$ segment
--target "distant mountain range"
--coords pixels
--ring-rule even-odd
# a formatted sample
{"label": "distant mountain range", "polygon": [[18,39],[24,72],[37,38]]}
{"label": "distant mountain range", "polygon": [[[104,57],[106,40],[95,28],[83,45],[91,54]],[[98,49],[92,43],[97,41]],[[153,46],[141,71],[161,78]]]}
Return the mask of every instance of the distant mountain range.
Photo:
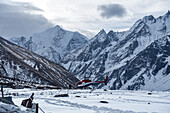
{"label": "distant mountain range", "polygon": [[62,58],[70,51],[76,49],[82,48],[88,42],[88,38],[84,36],[77,32],[75,32],[67,31],[63,29],[59,26],[58,25],[53,28],[48,29],[45,31],[44,32],[35,34],[30,37],[30,39],[26,39],[25,37],[14,37],[9,40],[16,44],[29,50],[47,58],[48,59],[57,63],[59,63]]}
{"label": "distant mountain range", "polygon": [[33,84],[47,85],[56,86],[56,88],[70,88],[68,87],[76,88],[76,84],[75,84],[78,80],[77,78],[67,71],[64,67],[60,66],[53,62],[47,59],[28,50],[18,46],[8,41],[1,37],[0,38],[0,76],[1,78],[0,83],[5,84],[11,83],[15,85],[22,85],[27,83],[28,84],[27,86]]}
{"label": "distant mountain range", "polygon": [[94,77],[94,80],[103,80],[107,74],[109,78],[107,86],[100,84],[97,88],[105,88],[109,87],[111,89],[115,90],[120,89],[137,90],[141,89],[142,90],[170,90],[170,12],[164,14],[166,15],[155,18],[151,15],[138,20],[128,31],[122,32],[117,32],[111,31],[107,33],[103,29],[83,47],[82,49],[76,50],[71,53],[67,54],[61,62],[61,64],[77,77],[79,78],[85,76],[90,77]]}
{"label": "distant mountain range", "polygon": [[151,15],[138,20],[129,30],[122,32],[115,32],[111,30],[107,33],[103,29],[93,38],[89,40],[84,36],[77,32],[72,32],[64,30],[58,26],[47,30],[41,33],[33,35],[28,41],[25,37],[13,38],[10,40],[21,46],[39,54],[61,65],[67,69],[74,75],[78,78],[85,77],[94,77],[93,80],[102,80],[108,75],[109,77],[107,85],[101,84],[95,87],[100,88],[109,88],[114,90],[118,89],[139,90],[170,90],[170,13],[169,11],[164,15],[156,18]]}

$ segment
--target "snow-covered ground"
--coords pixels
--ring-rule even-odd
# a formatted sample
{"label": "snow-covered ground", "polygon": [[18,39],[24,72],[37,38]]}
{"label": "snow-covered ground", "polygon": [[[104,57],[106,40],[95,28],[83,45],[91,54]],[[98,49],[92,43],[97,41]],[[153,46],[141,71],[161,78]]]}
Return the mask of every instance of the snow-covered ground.
{"label": "snow-covered ground", "polygon": [[[95,90],[91,92],[90,90],[50,90],[20,89],[10,89],[8,88],[4,90],[6,94],[12,94],[13,100],[16,105],[20,106],[22,100],[29,98],[32,93],[36,93],[34,95],[34,101],[35,103],[39,103],[39,107],[46,113],[133,113],[137,112],[148,113],[170,113],[170,92],[165,92],[157,91],[151,92],[145,91],[141,91],[109,90],[106,91],[102,90]],[[54,97],[55,95],[62,94],[67,94],[68,92],[69,97]],[[100,103],[100,101],[106,101],[109,103]],[[40,111],[39,109],[39,113],[43,113]],[[147,93],[152,93],[150,94]]]}

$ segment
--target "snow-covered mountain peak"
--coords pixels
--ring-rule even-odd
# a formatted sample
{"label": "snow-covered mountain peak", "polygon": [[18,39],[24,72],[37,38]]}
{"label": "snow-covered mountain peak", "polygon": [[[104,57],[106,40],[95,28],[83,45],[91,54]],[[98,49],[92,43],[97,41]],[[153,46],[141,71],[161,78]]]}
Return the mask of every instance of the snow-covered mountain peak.
{"label": "snow-covered mountain peak", "polygon": [[143,35],[152,35],[150,34],[154,35],[152,37],[154,40],[158,38],[156,37],[164,36],[168,33],[170,32],[170,11],[168,11],[165,15],[161,16],[160,16],[157,18],[156,18],[152,15],[146,16],[141,19],[140,19],[137,21],[136,22],[128,31],[129,32],[124,33],[127,35],[125,37],[129,35],[129,33],[137,33],[137,34],[142,36]]}
{"label": "snow-covered mountain peak", "polygon": [[162,21],[166,21],[164,22],[168,21],[169,24],[170,20],[170,11],[168,9],[168,11],[163,17],[162,15],[162,19],[161,17]]}
{"label": "snow-covered mountain peak", "polygon": [[64,30],[58,25],[55,26],[46,30],[45,32],[54,32],[55,31],[56,32],[60,30]]}
{"label": "snow-covered mountain peak", "polygon": [[111,30],[107,33],[107,37],[111,40],[114,41],[118,41],[119,40],[117,36],[116,32],[115,32]]}
{"label": "snow-covered mountain peak", "polygon": [[29,50],[39,54],[57,63],[59,63],[59,62],[66,53],[74,49],[77,49],[82,47],[88,42],[88,38],[84,36],[77,32],[74,32],[65,30],[58,25],[55,26],[55,27],[47,29],[46,31],[39,33],[37,33],[31,36],[33,38],[27,39],[29,40],[22,42],[23,38],[15,38],[10,40],[13,42],[14,42],[19,45],[23,47],[28,49]]}
{"label": "snow-covered mountain peak", "polygon": [[169,16],[170,14],[170,10],[168,10],[168,11],[165,15]]}
{"label": "snow-covered mountain peak", "polygon": [[152,24],[156,22],[156,20],[153,15],[148,15],[150,16],[146,16],[141,20],[145,23],[148,24]]}
{"label": "snow-covered mountain peak", "polygon": [[[61,28],[60,26],[56,25],[55,27],[47,29],[46,31],[39,33],[37,33],[31,36],[35,39],[36,38],[42,38],[37,40],[39,40],[44,39],[42,40],[47,39],[48,39],[48,40],[52,38],[52,40],[55,36],[55,38],[58,37],[62,37],[65,33],[66,31]],[[70,31],[67,32],[72,33]]]}
{"label": "snow-covered mountain peak", "polygon": [[97,35],[106,34],[106,31],[103,29],[101,30],[100,31]]}
{"label": "snow-covered mountain peak", "polygon": [[96,40],[96,38],[99,42],[103,42],[106,38],[107,35],[105,30],[103,29],[91,40]]}
{"label": "snow-covered mountain peak", "polygon": [[58,25],[57,25],[53,28],[59,29],[63,29]]}

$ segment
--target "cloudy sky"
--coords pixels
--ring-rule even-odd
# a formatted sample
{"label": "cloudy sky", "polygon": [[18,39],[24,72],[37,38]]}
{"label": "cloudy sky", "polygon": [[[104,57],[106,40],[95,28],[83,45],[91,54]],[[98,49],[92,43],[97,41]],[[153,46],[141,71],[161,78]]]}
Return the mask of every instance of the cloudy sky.
{"label": "cloudy sky", "polygon": [[170,9],[169,4],[170,4],[170,0],[0,0],[0,36],[8,38],[16,36],[24,36],[28,37],[35,33],[41,32],[47,29],[56,25],[59,25],[65,29],[73,31],[77,31],[89,37],[92,37],[102,29],[104,29],[108,32],[109,30],[120,31],[126,30],[132,26],[137,20],[144,17],[148,15],[152,15],[156,17],[163,15]]}

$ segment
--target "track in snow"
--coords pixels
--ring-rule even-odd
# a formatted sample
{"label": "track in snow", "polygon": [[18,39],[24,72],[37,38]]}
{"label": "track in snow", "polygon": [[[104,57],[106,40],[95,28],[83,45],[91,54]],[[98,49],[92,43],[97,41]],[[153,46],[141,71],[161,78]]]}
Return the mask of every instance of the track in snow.
{"label": "track in snow", "polygon": [[115,109],[104,107],[90,106],[82,104],[74,103],[73,103],[69,101],[65,101],[58,99],[47,99],[46,97],[45,102],[46,102],[50,104],[61,106],[74,107],[78,108],[82,108],[90,110],[96,111],[96,113],[101,113],[105,112],[114,113],[127,113],[127,112],[130,113],[134,113],[136,112],[129,111],[125,111],[125,112],[117,109]]}

